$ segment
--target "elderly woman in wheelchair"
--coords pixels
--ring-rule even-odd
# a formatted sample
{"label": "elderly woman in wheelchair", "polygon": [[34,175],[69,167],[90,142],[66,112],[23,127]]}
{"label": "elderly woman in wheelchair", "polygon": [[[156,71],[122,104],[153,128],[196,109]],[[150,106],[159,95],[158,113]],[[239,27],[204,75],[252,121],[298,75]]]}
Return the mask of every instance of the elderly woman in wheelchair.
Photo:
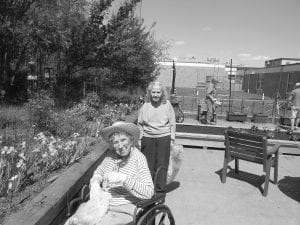
{"label": "elderly woman in wheelchair", "polygon": [[[111,126],[107,127],[102,130],[102,138],[111,146],[105,153],[104,159],[94,172],[89,184],[90,190],[88,193],[90,201],[95,201],[93,205],[98,205],[98,208],[91,205],[90,210],[86,204],[86,210],[80,210],[80,206],[76,213],[68,220],[66,224],[88,224],[111,225],[155,224],[157,220],[161,220],[158,224],[165,224],[166,219],[168,224],[175,224],[171,212],[167,206],[163,204],[165,199],[165,193],[155,193],[154,186],[145,156],[135,147],[139,137],[139,129],[135,124],[118,121]],[[84,211],[88,211],[83,214],[91,213],[90,218],[95,218],[88,221],[80,221]],[[85,201],[87,197],[85,195],[87,187],[82,188],[81,200]]]}

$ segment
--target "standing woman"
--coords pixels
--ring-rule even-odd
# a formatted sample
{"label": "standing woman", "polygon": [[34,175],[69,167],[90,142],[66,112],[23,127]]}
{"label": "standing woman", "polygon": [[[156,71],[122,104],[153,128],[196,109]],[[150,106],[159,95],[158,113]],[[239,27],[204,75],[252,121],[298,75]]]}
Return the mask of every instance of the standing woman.
{"label": "standing woman", "polygon": [[167,169],[160,172],[157,178],[156,186],[156,190],[160,192],[165,192],[168,164],[169,166],[170,149],[170,145],[175,143],[175,131],[176,127],[175,114],[173,108],[171,104],[167,99],[167,93],[165,87],[162,86],[160,82],[151,82],[147,90],[147,98],[145,102],[140,110],[138,118],[138,124],[137,124],[140,129],[140,139],[141,149],[142,153],[146,156],[151,174],[153,176],[158,168],[162,166]]}

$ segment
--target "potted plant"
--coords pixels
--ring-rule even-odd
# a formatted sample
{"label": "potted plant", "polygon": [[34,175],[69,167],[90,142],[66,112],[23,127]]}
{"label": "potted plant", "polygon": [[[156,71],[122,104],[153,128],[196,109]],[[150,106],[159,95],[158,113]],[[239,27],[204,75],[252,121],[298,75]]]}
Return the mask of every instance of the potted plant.
{"label": "potted plant", "polygon": [[268,118],[268,115],[267,115],[263,113],[257,113],[253,114],[252,118],[252,122],[257,123],[266,123]]}
{"label": "potted plant", "polygon": [[232,121],[245,122],[247,118],[247,114],[246,114],[243,112],[245,107],[244,106],[244,99],[242,95],[242,100],[240,110],[240,112],[232,112],[232,106],[231,108],[232,103],[229,104],[229,110],[226,115],[226,120],[228,121]]}
{"label": "potted plant", "polygon": [[238,112],[227,112],[226,119],[228,121],[232,121],[245,122],[247,118],[247,114],[242,113]]}
{"label": "potted plant", "polygon": [[262,103],[261,112],[257,113],[254,113],[252,117],[252,122],[257,123],[266,123],[268,118],[268,116],[269,115],[265,114],[264,107],[265,104],[264,99],[264,94],[263,92],[262,99]]}

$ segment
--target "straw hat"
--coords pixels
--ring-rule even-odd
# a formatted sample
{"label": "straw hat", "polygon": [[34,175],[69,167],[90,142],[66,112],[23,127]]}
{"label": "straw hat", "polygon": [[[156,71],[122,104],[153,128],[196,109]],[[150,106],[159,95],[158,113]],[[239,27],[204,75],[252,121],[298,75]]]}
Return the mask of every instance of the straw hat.
{"label": "straw hat", "polygon": [[102,128],[101,135],[105,141],[109,143],[109,138],[113,133],[118,132],[125,132],[133,136],[134,140],[134,143],[137,143],[139,139],[140,135],[140,131],[138,127],[134,124],[132,123],[128,123],[121,121],[117,121],[112,125],[110,126],[103,129]]}

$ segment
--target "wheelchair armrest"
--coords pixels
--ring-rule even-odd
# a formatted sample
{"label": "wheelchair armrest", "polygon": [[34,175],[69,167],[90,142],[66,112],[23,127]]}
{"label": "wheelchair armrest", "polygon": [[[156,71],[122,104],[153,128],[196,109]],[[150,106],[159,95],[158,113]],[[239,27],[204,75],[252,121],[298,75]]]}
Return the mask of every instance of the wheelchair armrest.
{"label": "wheelchair armrest", "polygon": [[137,208],[145,208],[153,204],[158,203],[162,203],[166,200],[165,199],[166,194],[164,193],[156,193],[151,199],[143,200],[137,203]]}
{"label": "wheelchair armrest", "polygon": [[71,216],[74,206],[75,203],[81,203],[87,201],[89,197],[89,193],[90,189],[89,184],[84,184],[82,188],[81,187],[80,196],[74,198],[70,201],[67,201],[67,215],[68,217]]}

